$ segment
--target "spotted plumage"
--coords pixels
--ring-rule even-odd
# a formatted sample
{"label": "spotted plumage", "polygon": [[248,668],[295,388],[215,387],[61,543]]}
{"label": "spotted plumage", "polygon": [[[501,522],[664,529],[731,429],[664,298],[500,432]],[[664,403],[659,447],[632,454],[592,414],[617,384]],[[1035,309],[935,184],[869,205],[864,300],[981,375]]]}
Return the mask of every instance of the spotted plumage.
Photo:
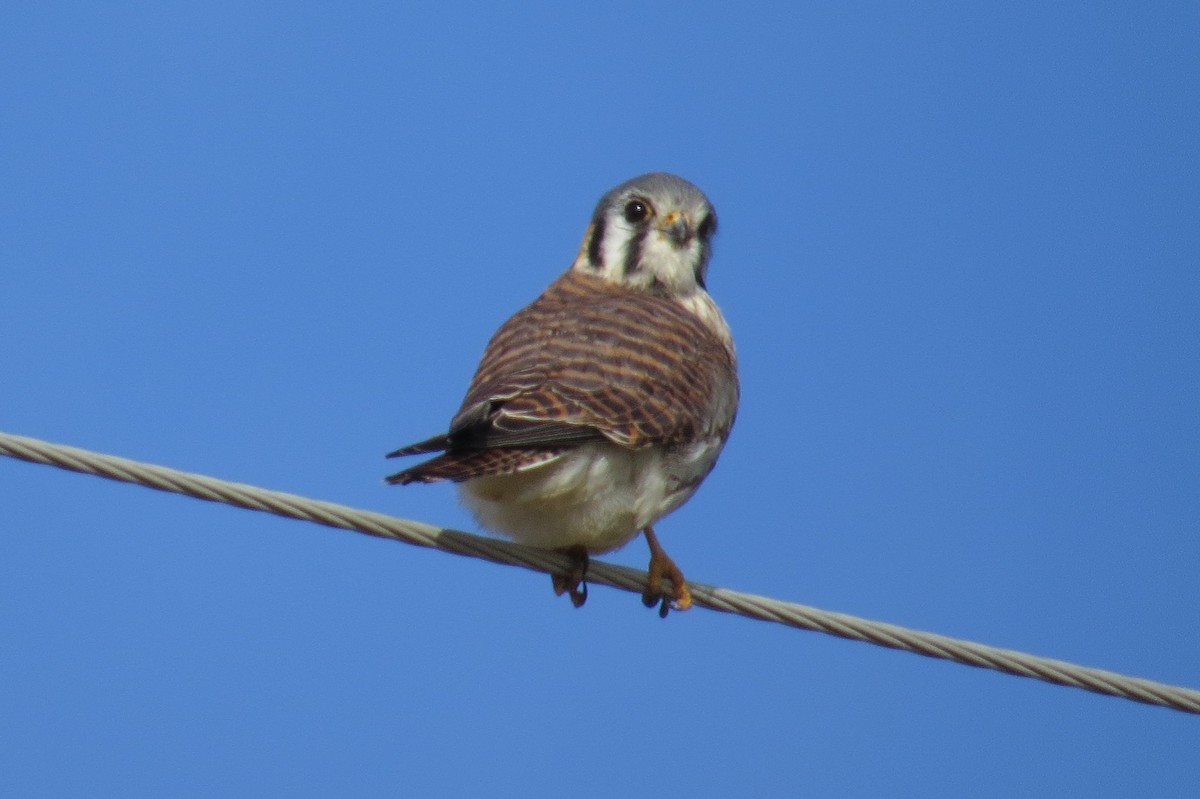
{"label": "spotted plumage", "polygon": [[[668,576],[674,585],[674,607],[685,607],[691,602],[682,575],[658,545],[650,525],[683,503],[711,470],[733,424],[738,398],[736,361],[728,327],[704,287],[716,217],[706,197],[691,184],[674,176],[654,172],[620,185],[601,198],[574,264],[531,304],[510,318],[492,338],[449,432],[392,452],[390,456],[442,453],[388,478],[394,484],[448,480],[460,483],[463,500],[484,526],[531,545],[572,551],[579,557],[615,549],[643,530],[652,549],[652,584]],[[555,582],[583,603],[575,584]]]}

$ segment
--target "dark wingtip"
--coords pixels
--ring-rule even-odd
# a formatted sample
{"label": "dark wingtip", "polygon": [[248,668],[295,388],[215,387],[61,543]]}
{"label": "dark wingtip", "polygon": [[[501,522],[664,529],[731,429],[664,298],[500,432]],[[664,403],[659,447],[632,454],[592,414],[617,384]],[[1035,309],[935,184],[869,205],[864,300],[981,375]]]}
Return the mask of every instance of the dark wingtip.
{"label": "dark wingtip", "polygon": [[399,448],[387,454],[386,457],[390,458],[444,451],[449,447],[450,439],[447,434],[440,434],[426,440]]}

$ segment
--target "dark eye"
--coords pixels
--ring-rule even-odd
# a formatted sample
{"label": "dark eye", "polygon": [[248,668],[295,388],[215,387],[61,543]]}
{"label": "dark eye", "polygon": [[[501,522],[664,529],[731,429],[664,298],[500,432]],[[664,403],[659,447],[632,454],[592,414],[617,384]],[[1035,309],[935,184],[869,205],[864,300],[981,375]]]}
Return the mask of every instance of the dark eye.
{"label": "dark eye", "polygon": [[624,208],[624,216],[627,221],[632,224],[636,224],[645,221],[651,214],[650,208],[647,203],[641,200],[634,199],[629,201]]}
{"label": "dark eye", "polygon": [[708,239],[716,232],[717,222],[715,215],[710,214],[701,221],[697,231],[700,238],[704,239]]}

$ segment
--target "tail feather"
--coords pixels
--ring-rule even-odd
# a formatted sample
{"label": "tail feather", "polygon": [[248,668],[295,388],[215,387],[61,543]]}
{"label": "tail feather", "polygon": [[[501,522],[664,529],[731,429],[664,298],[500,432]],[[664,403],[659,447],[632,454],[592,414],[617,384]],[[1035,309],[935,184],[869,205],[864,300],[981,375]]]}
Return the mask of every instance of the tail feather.
{"label": "tail feather", "polygon": [[494,449],[469,452],[445,453],[410,468],[386,477],[386,482],[390,484],[430,483],[445,480],[460,482],[481,477],[518,472],[541,465],[558,457],[563,450],[544,450]]}

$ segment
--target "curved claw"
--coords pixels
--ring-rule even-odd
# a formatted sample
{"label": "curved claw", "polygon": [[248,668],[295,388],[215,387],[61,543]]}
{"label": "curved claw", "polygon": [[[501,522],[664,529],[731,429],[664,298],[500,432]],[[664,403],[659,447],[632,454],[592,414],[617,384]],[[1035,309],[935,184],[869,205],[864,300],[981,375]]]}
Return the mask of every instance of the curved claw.
{"label": "curved claw", "polygon": [[589,562],[589,556],[585,547],[579,546],[573,546],[560,550],[572,558],[574,562],[570,571],[566,574],[552,574],[552,584],[556,595],[560,596],[564,593],[568,594],[573,606],[578,609],[585,604],[588,596],[588,588],[585,580]]}
{"label": "curved claw", "polygon": [[[643,604],[647,607],[659,606],[659,617],[666,618],[670,609],[682,611],[690,608],[692,604],[692,597],[682,572],[670,557],[665,553],[652,529],[647,527],[644,532],[651,554],[647,587],[642,597]],[[674,597],[669,597],[663,593],[662,582],[664,577],[669,578],[674,588]]]}
{"label": "curved claw", "polygon": [[569,589],[569,598],[575,608],[580,608],[586,603],[588,596],[588,587],[586,582],[581,582],[577,588]]}

